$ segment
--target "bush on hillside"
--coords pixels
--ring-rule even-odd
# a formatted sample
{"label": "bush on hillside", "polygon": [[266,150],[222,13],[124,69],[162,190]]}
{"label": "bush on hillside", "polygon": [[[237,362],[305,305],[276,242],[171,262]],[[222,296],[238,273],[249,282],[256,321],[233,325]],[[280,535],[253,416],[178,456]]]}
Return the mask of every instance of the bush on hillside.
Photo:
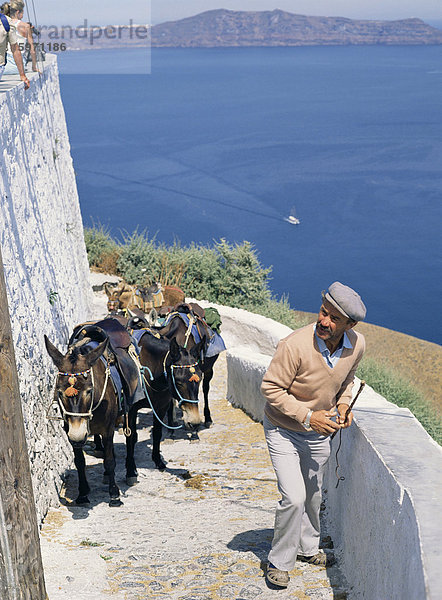
{"label": "bush on hillside", "polygon": [[118,245],[103,228],[85,230],[85,241],[91,266],[104,269],[103,261],[111,254],[117,254],[116,273],[131,284],[144,285],[157,281],[167,284],[179,285],[187,295],[231,306],[242,306],[267,305],[273,300],[268,285],[268,279],[272,268],[264,268],[260,263],[255,249],[251,243],[246,241],[241,244],[230,244],[224,238],[210,246],[195,244],[185,247],[177,243],[169,247],[153,239],[149,239],[147,233],[134,233],[126,237],[123,244]]}
{"label": "bush on hillside", "polygon": [[[112,272],[110,271],[105,271],[106,265],[104,264],[109,258],[109,256],[118,254],[118,245],[116,241],[112,239],[108,231],[103,227],[95,227],[93,228],[88,228],[84,230],[84,236],[89,263],[91,267],[94,267],[105,272]],[[106,268],[112,268],[111,264]]]}

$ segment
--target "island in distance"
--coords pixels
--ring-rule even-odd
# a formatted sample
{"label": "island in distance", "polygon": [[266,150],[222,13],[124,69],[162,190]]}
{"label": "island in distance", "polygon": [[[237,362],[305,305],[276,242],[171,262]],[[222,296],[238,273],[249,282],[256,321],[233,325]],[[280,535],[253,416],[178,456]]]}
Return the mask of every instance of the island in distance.
{"label": "island in distance", "polygon": [[419,45],[442,44],[442,30],[434,28],[417,18],[392,21],[354,20],[341,17],[324,17],[299,15],[279,10],[254,12],[217,9],[176,21],[159,24],[152,27],[152,47],[227,47],[250,46],[300,46],[323,45]]}
{"label": "island in distance", "polygon": [[298,15],[280,10],[255,12],[219,9],[207,11],[184,19],[151,26],[147,24],[135,24],[131,21],[129,25],[89,26],[86,19],[80,26],[40,26],[41,34],[38,41],[44,50],[55,51],[63,43],[61,50],[94,50],[118,48],[178,47],[218,47],[348,45],[421,45],[442,44],[442,30],[433,27],[416,18],[392,21],[354,20],[341,17],[322,17]]}

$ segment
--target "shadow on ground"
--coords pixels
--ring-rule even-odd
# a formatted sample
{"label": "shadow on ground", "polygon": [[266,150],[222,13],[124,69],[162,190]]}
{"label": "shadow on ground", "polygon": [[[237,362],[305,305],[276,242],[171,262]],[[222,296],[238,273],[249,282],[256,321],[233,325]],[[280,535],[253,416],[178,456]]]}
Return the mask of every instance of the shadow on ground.
{"label": "shadow on ground", "polygon": [[[103,482],[104,467],[102,458],[97,456],[93,441],[89,439],[84,448],[84,452],[87,457],[92,457],[96,462],[91,464],[89,459],[87,458],[86,475],[90,489],[88,496],[90,502],[83,505],[76,505],[75,500],[78,494],[78,475],[76,468],[67,470],[64,475],[64,484],[60,499],[60,503],[68,508],[74,520],[87,518],[91,510],[100,504],[109,502],[108,485]],[[157,469],[151,458],[152,448],[152,426],[153,418],[151,413],[138,412],[137,429],[140,438],[135,447],[135,459],[138,471],[143,470],[148,471]],[[116,441],[115,435],[114,447],[116,462],[116,482],[120,490],[121,497],[124,504],[124,497],[130,494],[131,486],[127,486],[125,465],[126,457],[126,442]],[[163,428],[162,443],[172,443],[176,440],[187,440],[191,442],[190,435],[184,428],[172,431]],[[186,468],[172,468],[167,466],[166,460],[166,467],[165,472],[184,480],[189,478],[190,474]],[[150,428],[150,437],[143,439],[142,434],[143,430]],[[109,509],[115,510],[114,506]]]}
{"label": "shadow on ground", "polygon": [[266,560],[271,547],[271,543],[273,536],[273,529],[258,529],[256,530],[250,530],[242,532],[236,535],[226,546],[231,550],[242,552],[252,552],[256,555],[258,559],[262,561]]}

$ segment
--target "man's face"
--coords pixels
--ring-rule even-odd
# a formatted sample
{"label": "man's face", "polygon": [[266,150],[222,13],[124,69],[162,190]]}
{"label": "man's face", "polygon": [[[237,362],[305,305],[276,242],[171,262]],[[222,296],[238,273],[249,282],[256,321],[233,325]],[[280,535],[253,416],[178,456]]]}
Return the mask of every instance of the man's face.
{"label": "man's face", "polygon": [[355,322],[350,320],[342,314],[329,302],[324,298],[323,302],[318,315],[316,329],[316,333],[319,338],[326,342],[337,343],[345,332],[355,326]]}

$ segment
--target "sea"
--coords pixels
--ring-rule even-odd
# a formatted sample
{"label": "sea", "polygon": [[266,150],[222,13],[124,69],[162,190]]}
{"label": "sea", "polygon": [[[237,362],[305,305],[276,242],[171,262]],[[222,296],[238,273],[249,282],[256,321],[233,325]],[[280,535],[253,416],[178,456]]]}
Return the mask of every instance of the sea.
{"label": "sea", "polygon": [[[61,91],[65,108],[84,225],[103,226],[120,239],[137,230],[162,242],[209,243],[224,238],[233,243],[253,242],[262,265],[272,267],[270,287],[277,298],[286,295],[294,309],[316,312],[321,302],[321,291],[336,279],[359,291],[367,307],[367,321],[437,343],[442,341],[442,321],[437,317],[442,295],[442,46],[373,46],[271,48],[152,49],[150,74],[144,74],[145,50],[96,50],[60,55]],[[112,74],[91,74],[103,56],[112,66]],[[294,210],[300,223],[296,226],[285,220]]]}

